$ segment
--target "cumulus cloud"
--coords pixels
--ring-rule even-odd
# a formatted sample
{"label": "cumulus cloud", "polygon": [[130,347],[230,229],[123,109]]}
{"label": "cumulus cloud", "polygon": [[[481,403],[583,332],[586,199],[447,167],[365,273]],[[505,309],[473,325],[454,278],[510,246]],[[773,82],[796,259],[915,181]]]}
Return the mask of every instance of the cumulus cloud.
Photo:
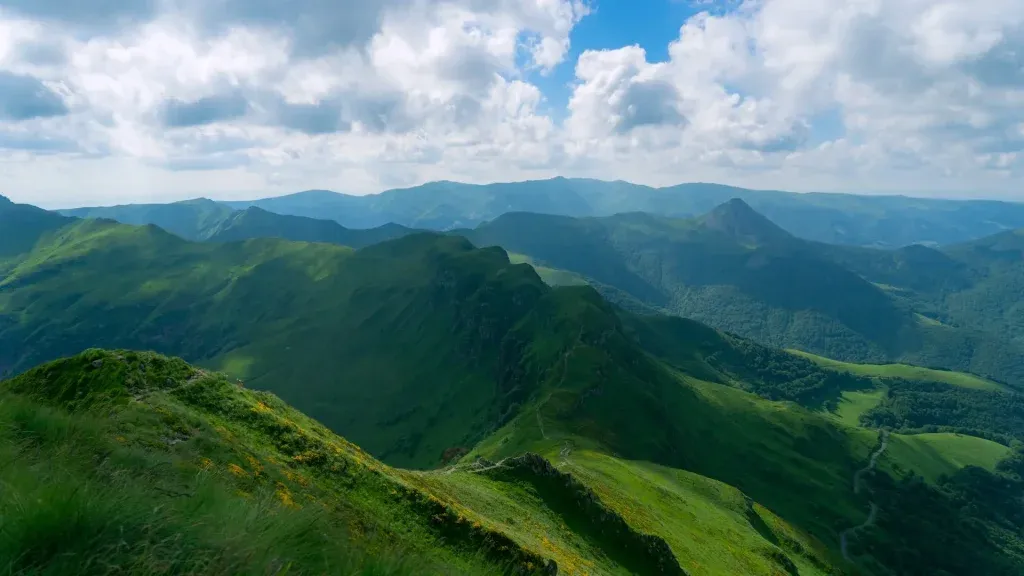
{"label": "cumulus cloud", "polygon": [[[54,191],[62,177],[98,195],[116,189],[112,173],[137,178],[126,190],[178,190],[178,194],[265,193],[320,186],[358,192],[437,179],[488,181],[568,175],[633,180],[657,185],[700,179],[794,189],[837,189],[1011,193],[1024,171],[1024,5],[1017,0],[765,0],[701,5],[705,11],[682,22],[663,59],[655,61],[641,44],[601,50],[584,49],[571,61],[574,28],[584,18],[600,17],[601,0],[296,0],[101,0],[97,2],[0,0],[0,160],[18,189]],[[563,111],[539,89],[560,65],[573,72],[570,97]],[[116,162],[118,171],[95,168]]]}
{"label": "cumulus cloud", "polygon": [[[666,62],[652,63],[638,46],[584,53],[580,58],[568,125],[583,137],[603,136],[623,131],[633,146],[647,147],[647,153],[663,153],[666,161],[689,159],[701,168],[719,161],[731,167],[758,166],[771,177],[801,167],[812,157],[857,150],[845,165],[836,166],[836,183],[851,172],[869,169],[880,175],[898,171],[916,171],[923,180],[965,183],[978,176],[979,165],[1005,176],[1020,174],[1019,153],[1024,145],[1019,127],[1024,120],[1024,4],[1010,1],[855,0],[808,3],[798,0],[762,0],[719,15],[700,14],[683,25]],[[646,89],[643,122],[628,122],[632,91],[642,86],[662,86],[658,91]],[[825,137],[815,120],[833,111],[840,122]],[[677,116],[659,111],[675,110],[689,122],[681,135]],[[668,140],[679,140],[669,155],[662,147]],[[595,154],[600,148],[588,147],[582,153]]]}

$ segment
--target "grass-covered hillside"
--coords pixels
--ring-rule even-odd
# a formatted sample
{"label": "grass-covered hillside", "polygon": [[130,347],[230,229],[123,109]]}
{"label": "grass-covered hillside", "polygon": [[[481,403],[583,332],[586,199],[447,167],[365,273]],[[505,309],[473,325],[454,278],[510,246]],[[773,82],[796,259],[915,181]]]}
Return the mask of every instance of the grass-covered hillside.
{"label": "grass-covered hillside", "polygon": [[524,213],[508,214],[465,233],[477,246],[499,245],[541,267],[585,278],[607,297],[629,308],[658,310],[698,320],[772,346],[795,348],[842,360],[879,363],[896,361],[976,373],[1019,387],[1024,385],[1024,328],[1018,325],[1018,277],[1024,278],[1024,258],[1015,233],[940,250],[917,246],[893,251],[832,246],[801,240],[785,232],[739,199],[722,204],[701,218],[682,220],[642,213],[622,214],[605,218],[575,218]]}
{"label": "grass-covered hillside", "polygon": [[[884,457],[885,474],[868,480],[886,491],[857,496],[847,482],[875,444],[873,433],[835,428],[805,410],[774,405],[732,388],[685,378],[675,381],[685,397],[664,390],[661,397],[683,421],[666,433],[704,435],[702,443],[675,438],[687,452],[685,468],[630,458],[641,451],[664,462],[674,457],[651,449],[644,438],[622,438],[623,422],[610,419],[599,401],[576,407],[566,401],[580,390],[561,378],[544,382],[549,393],[455,465],[421,473],[389,467],[267,393],[252,391],[228,378],[152,353],[91,350],[73,357],[46,364],[0,384],[0,447],[8,464],[0,472],[0,567],[14,573],[75,574],[90,571],[166,574],[194,573],[229,574],[556,574],[820,574],[891,573],[878,558],[905,563],[906,554],[929,556],[934,543],[918,540],[911,530],[926,530],[899,498],[905,493],[940,507],[928,517],[965,541],[946,543],[940,560],[920,563],[922,575],[937,567],[979,566],[987,574],[1013,574],[1020,568],[1005,530],[1020,519],[961,516],[950,499],[979,482],[1003,486],[998,494],[968,494],[995,498],[1014,489],[1013,459],[994,471],[1006,448],[986,460],[939,445],[924,455],[910,436]],[[874,527],[852,541],[851,565],[837,550],[839,535],[864,517],[868,499],[889,499],[879,522],[898,522],[898,532]],[[584,334],[565,364],[586,371],[599,345]],[[929,486],[900,485],[900,474],[909,466],[929,475]],[[587,427],[590,419],[609,421],[612,435]],[[959,472],[964,461],[981,467],[965,480]],[[973,504],[983,514],[996,513],[986,500]],[[956,474],[956,481],[933,477],[934,469]],[[629,397],[613,390],[608,404]],[[709,478],[711,473],[743,487]]]}
{"label": "grass-covered hillside", "polygon": [[[92,351],[42,366],[0,385],[0,453],[5,464],[0,470],[0,569],[13,574],[362,574],[368,575],[553,574],[557,568],[540,547],[529,548],[494,529],[494,522],[430,487],[419,475],[391,469],[269,394],[247,390],[220,375],[193,368],[182,361],[149,353]],[[585,553],[586,534],[565,545],[564,555]],[[569,503],[561,510],[546,512],[564,522],[578,511]],[[515,516],[524,525],[541,510],[530,510],[531,516]],[[644,563],[644,550],[628,557]]]}
{"label": "grass-covered hillside", "polygon": [[444,450],[469,444],[483,436],[527,390],[503,376],[502,339],[520,314],[541,298],[546,287],[529,266],[511,266],[501,250],[476,251],[463,239],[418,235],[355,252],[345,247],[264,239],[228,244],[189,243],[155,227],[134,227],[87,219],[73,224],[48,237],[0,280],[0,370],[12,372],[92,346],[149,348],[225,370],[253,386],[270,389],[378,455],[406,465],[428,466],[438,463]]}
{"label": "grass-covered hillside", "polygon": [[[141,386],[186,424],[152,433],[171,449],[209,447],[201,419],[213,417],[213,429],[269,410],[330,443],[338,432],[386,464],[431,471],[378,470],[452,507],[457,528],[475,537],[476,523],[569,574],[823,574],[848,573],[910,553],[928,558],[935,543],[894,522],[905,515],[879,516],[877,529],[858,529],[876,499],[871,491],[851,489],[851,481],[880,448],[877,431],[844,423],[821,412],[833,409],[847,390],[869,390],[870,381],[679,318],[638,316],[614,307],[589,286],[548,287],[528,264],[513,264],[501,248],[476,249],[463,238],[421,233],[359,249],[265,239],[226,243],[191,243],[153,226],[139,227],[86,219],[38,234],[32,250],[16,255],[0,280],[0,364],[11,373],[94,346],[158,350],[228,374],[228,381],[181,366],[180,373],[154,376],[127,352],[79,357],[20,375],[4,385],[31,414],[52,409],[113,426],[123,414],[134,415]],[[1010,449],[995,444],[987,459],[965,459],[959,443],[927,460],[900,458],[886,468],[888,495],[918,487],[903,484],[903,472],[926,468],[931,480],[915,497],[935,499],[940,519],[963,544],[943,542],[944,554],[924,567],[956,573],[967,562],[993,574],[1012,574],[1019,568],[1004,521],[987,515],[992,501],[975,500],[969,513],[957,512],[960,496],[932,471],[959,471],[964,464],[983,465],[970,482],[1014,482],[992,469]],[[410,519],[373,501],[365,516],[377,515],[414,554],[440,550],[434,560],[458,573],[485,573],[507,557],[480,559],[490,535],[453,555]],[[324,475],[340,506],[359,496],[332,487],[335,462],[314,442],[286,424],[265,429],[261,438],[287,457]],[[248,388],[270,390],[326,427],[318,427],[267,395],[249,395]],[[252,475],[258,465],[203,455],[213,461]],[[86,443],[75,440],[61,448],[77,459]],[[265,469],[273,452],[253,454]],[[19,492],[37,484],[27,471]],[[901,511],[895,495],[883,514]],[[38,450],[40,466],[57,460]]]}

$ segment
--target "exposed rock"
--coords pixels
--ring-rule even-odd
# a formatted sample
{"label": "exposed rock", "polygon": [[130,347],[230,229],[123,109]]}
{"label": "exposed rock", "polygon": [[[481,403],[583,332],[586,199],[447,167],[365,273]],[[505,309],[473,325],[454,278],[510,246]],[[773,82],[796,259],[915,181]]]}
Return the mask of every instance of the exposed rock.
{"label": "exposed rock", "polygon": [[94,368],[98,368],[102,367],[103,363],[103,359],[99,359],[95,360],[91,363]]}

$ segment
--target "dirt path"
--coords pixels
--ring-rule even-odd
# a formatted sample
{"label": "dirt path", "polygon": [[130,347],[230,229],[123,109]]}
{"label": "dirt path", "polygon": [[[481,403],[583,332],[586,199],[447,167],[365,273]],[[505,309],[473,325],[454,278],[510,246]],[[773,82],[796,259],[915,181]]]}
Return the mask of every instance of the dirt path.
{"label": "dirt path", "polygon": [[[885,430],[881,430],[881,444],[879,448],[871,454],[868,464],[863,468],[855,472],[853,479],[853,490],[855,494],[859,494],[863,484],[862,479],[864,475],[870,472],[875,468],[878,459],[887,448],[889,439],[889,433]],[[858,531],[873,525],[876,519],[878,511],[878,505],[871,501],[869,515],[867,519],[859,525],[844,530],[840,535],[841,553],[847,562],[854,563],[848,552],[848,544],[849,536],[853,535]]]}
{"label": "dirt path", "polygon": [[[583,328],[581,327],[576,340],[569,350],[564,353],[563,358],[562,374],[557,388],[560,389],[564,385],[568,372],[568,362],[570,357],[582,343]],[[545,431],[541,411],[543,407],[550,399],[554,391],[548,393],[544,400],[538,404],[535,410],[539,429],[543,439],[549,439]]]}
{"label": "dirt path", "polygon": [[[537,406],[536,411],[536,416],[538,425],[543,439],[548,439],[544,428],[543,421],[540,410],[544,403],[546,403],[547,399],[544,402]],[[549,394],[548,399],[551,398]]]}

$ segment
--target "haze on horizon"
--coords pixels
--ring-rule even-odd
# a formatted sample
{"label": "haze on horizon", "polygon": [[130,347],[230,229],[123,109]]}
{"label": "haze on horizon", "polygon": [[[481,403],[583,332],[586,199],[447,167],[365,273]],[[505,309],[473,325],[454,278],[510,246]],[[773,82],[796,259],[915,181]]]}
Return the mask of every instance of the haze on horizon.
{"label": "haze on horizon", "polygon": [[342,6],[311,0],[283,4],[245,0],[114,0],[95,5],[57,0],[0,0],[0,194],[47,208],[181,200],[190,198],[249,199],[318,188],[360,194],[442,180],[481,183],[542,179],[558,176],[621,180],[657,186],[701,181],[764,189],[901,194],[932,197],[1024,199],[1024,3],[1008,0],[825,0],[811,4],[798,0],[727,1],[517,0],[495,3],[466,0],[343,0]]}

